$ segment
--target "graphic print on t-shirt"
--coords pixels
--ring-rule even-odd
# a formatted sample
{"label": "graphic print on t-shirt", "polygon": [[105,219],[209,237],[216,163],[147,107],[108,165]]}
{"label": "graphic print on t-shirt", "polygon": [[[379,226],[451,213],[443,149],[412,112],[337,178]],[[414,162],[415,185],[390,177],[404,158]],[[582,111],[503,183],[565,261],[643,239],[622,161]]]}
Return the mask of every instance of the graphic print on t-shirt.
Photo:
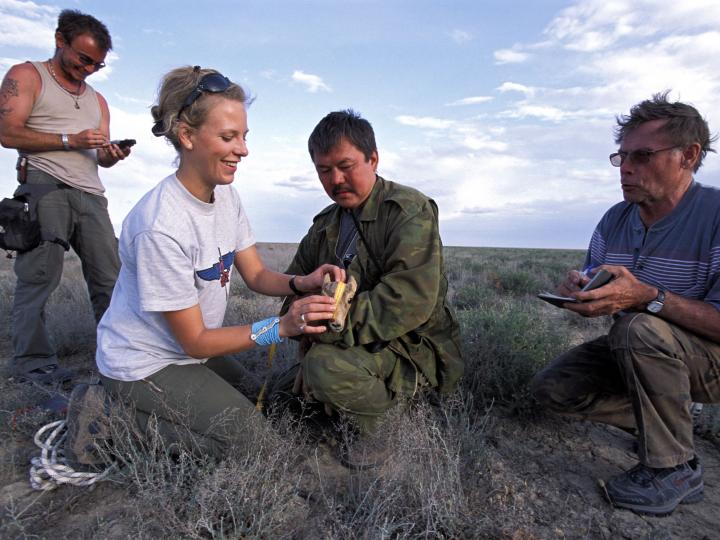
{"label": "graphic print on t-shirt", "polygon": [[[196,271],[196,273],[202,280],[209,281],[220,280],[220,284],[223,288],[229,280],[230,269],[234,259],[235,252],[234,250],[219,256],[218,262],[213,264],[213,266],[209,268]],[[220,250],[218,247],[218,253],[220,254]]]}

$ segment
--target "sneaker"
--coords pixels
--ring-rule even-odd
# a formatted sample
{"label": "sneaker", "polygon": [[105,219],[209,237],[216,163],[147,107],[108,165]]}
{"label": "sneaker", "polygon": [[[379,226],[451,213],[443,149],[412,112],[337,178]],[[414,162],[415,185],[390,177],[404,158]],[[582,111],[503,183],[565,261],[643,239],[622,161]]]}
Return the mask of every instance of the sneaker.
{"label": "sneaker", "polygon": [[617,507],[626,508],[638,513],[653,515],[668,515],[680,504],[695,503],[702,499],[704,486],[702,476],[702,467],[697,457],[689,462],[671,468],[653,468],[639,464],[628,471],[609,480],[606,486],[606,493],[611,503]]}
{"label": "sneaker", "polygon": [[54,385],[69,382],[72,378],[73,374],[70,370],[54,365],[48,365],[26,372],[14,375],[11,380],[15,382],[26,383],[36,383],[42,385]]}

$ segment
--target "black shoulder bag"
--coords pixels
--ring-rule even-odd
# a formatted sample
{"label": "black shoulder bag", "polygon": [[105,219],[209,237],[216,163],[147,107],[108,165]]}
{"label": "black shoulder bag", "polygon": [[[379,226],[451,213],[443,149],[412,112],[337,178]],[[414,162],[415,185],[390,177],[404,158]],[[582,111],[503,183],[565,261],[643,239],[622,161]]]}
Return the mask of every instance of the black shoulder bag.
{"label": "black shoulder bag", "polygon": [[[4,198],[0,203],[0,247],[8,252],[13,251],[23,253],[32,250],[44,241],[58,243],[67,251],[69,247],[68,243],[62,239],[44,234],[38,219],[37,205],[40,199],[47,194],[58,189],[65,189],[65,185],[23,184],[16,191],[12,198]],[[9,253],[7,257],[12,257]]]}

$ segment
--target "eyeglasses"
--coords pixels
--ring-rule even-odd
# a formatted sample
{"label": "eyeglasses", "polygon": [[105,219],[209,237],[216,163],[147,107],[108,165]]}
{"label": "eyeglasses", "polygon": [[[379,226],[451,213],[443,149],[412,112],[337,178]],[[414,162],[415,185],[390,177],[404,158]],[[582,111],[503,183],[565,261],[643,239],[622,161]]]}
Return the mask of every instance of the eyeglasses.
{"label": "eyeglasses", "polygon": [[85,54],[78,51],[69,44],[68,46],[75,54],[80,62],[85,66],[92,66],[97,71],[107,66],[104,61],[97,62]]}
{"label": "eyeglasses", "polygon": [[228,78],[219,73],[216,72],[207,74],[202,77],[193,91],[187,96],[178,112],[177,117],[180,118],[181,113],[198,99],[203,92],[217,93],[221,93],[227,90],[232,83]]}
{"label": "eyeglasses", "polygon": [[660,152],[680,148],[680,145],[675,145],[669,147],[653,150],[644,149],[636,150],[630,152],[620,151],[609,155],[609,159],[612,165],[619,168],[628,158],[632,162],[638,164],[647,164],[654,155]]}

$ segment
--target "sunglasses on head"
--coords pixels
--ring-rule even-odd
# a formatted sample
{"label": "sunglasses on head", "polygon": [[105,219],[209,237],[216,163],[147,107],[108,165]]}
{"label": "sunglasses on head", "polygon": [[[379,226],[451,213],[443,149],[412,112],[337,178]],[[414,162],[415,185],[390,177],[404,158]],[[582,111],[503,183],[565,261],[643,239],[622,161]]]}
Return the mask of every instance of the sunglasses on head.
{"label": "sunglasses on head", "polygon": [[227,90],[232,83],[228,78],[219,73],[209,73],[202,77],[193,91],[187,96],[178,112],[178,119],[183,111],[197,100],[203,92],[216,93],[221,93]]}
{"label": "sunglasses on head", "polygon": [[[226,76],[216,72],[204,75],[190,94],[186,98],[183,103],[178,112],[177,117],[179,119],[183,111],[197,100],[203,92],[216,93],[221,93],[227,90],[232,83]],[[158,137],[164,135],[165,129],[163,119],[156,121],[152,128],[152,133]],[[199,71],[201,66],[194,66],[194,71]]]}

